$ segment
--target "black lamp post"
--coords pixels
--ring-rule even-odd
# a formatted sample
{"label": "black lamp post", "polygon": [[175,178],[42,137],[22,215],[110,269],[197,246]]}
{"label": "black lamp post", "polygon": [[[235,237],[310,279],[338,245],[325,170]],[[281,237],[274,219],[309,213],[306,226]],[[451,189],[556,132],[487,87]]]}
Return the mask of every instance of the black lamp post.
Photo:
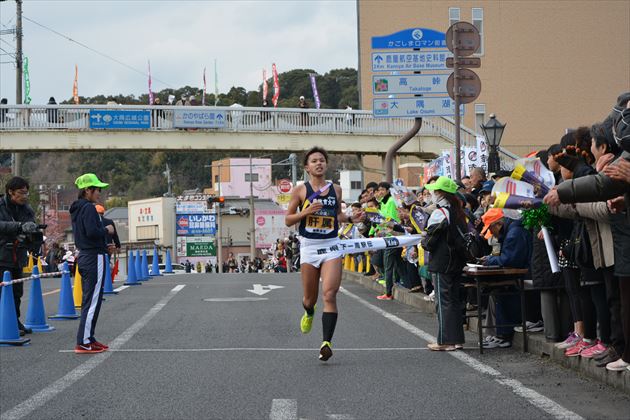
{"label": "black lamp post", "polygon": [[494,114],[491,114],[489,119],[486,123],[481,125],[482,130],[486,139],[489,148],[488,165],[488,172],[496,172],[500,170],[500,161],[498,153],[498,149],[506,124],[502,124],[499,120],[497,120]]}

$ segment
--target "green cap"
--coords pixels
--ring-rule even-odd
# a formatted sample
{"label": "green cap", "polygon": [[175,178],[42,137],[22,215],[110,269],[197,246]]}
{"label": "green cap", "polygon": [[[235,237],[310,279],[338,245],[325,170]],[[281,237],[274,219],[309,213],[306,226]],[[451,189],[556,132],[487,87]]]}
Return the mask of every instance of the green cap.
{"label": "green cap", "polygon": [[425,188],[429,190],[439,190],[453,194],[457,192],[458,186],[454,181],[449,178],[445,176],[440,176],[434,183],[425,185]]}
{"label": "green cap", "polygon": [[108,188],[109,184],[101,182],[96,175],[92,173],[87,173],[78,177],[75,181],[76,186],[80,189],[85,189],[91,187],[104,188]]}

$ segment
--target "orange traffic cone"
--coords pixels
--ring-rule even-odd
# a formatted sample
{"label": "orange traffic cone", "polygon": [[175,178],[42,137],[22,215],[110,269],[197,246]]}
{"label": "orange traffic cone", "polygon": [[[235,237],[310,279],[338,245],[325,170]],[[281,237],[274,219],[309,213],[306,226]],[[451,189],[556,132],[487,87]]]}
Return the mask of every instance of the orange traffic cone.
{"label": "orange traffic cone", "polygon": [[74,280],[73,295],[75,308],[82,308],[82,278],[79,270],[78,263],[76,266],[76,271]]}

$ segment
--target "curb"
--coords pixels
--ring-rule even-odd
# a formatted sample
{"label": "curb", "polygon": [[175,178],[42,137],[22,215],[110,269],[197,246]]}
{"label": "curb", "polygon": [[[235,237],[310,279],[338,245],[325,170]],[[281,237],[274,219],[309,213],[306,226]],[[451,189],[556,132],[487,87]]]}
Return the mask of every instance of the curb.
{"label": "curb", "polygon": [[[630,372],[613,372],[606,369],[597,367],[595,361],[578,357],[565,357],[563,351],[555,348],[553,343],[547,343],[542,333],[529,333],[528,338],[528,353],[537,356],[550,359],[555,363],[578,372],[582,376],[604,383],[630,395]],[[421,313],[435,314],[435,303],[423,300],[426,295],[420,293],[409,293],[407,289],[394,286],[393,295],[395,300],[418,309]],[[372,279],[359,273],[343,270],[343,280],[349,280],[380,293],[384,293],[385,288],[372,280]],[[513,348],[522,350],[522,338],[521,333],[516,333],[513,342]],[[470,317],[468,330],[476,333],[477,317]]]}

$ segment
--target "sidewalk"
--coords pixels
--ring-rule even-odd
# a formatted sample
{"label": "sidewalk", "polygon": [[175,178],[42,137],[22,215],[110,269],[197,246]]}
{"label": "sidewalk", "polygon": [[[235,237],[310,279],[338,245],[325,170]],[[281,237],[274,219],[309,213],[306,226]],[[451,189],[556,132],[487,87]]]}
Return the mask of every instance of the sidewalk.
{"label": "sidewalk", "polygon": [[[585,359],[578,357],[565,357],[562,351],[555,348],[552,343],[547,343],[542,333],[528,333],[528,352],[533,355],[549,359],[565,367],[575,370],[581,375],[609,385],[630,394],[630,372],[611,372],[604,368],[598,368],[593,360]],[[407,289],[394,286],[393,294],[394,299],[400,302],[418,309],[421,312],[435,314],[435,303],[423,300],[426,295],[419,293],[409,293]],[[385,288],[374,281],[370,277],[354,272],[343,270],[343,279],[352,281],[380,293],[384,293]],[[520,333],[516,333],[513,342],[513,348],[522,351],[522,338]],[[470,318],[469,331],[476,333],[477,317]]]}

